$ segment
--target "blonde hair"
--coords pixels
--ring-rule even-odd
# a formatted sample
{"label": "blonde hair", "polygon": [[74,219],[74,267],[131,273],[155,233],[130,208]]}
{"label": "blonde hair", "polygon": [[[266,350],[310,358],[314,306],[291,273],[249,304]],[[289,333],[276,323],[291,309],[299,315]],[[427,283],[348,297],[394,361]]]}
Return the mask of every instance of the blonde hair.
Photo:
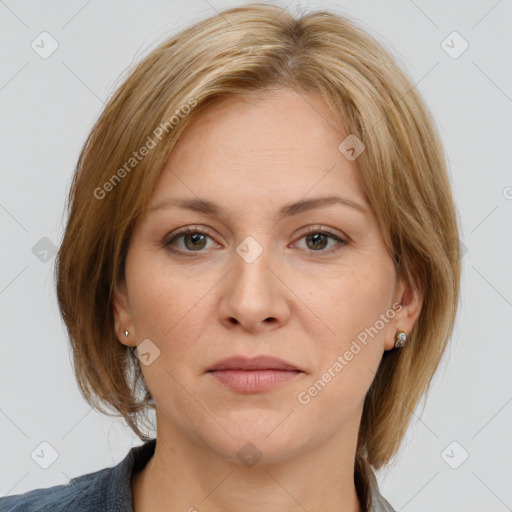
{"label": "blonde hair", "polygon": [[457,216],[451,192],[442,144],[429,110],[411,82],[387,51],[351,19],[326,11],[307,13],[298,18],[276,6],[257,3],[227,10],[189,27],[160,45],[138,64],[111,98],[88,137],[80,155],[69,194],[68,221],[56,263],[57,300],[70,336],[76,379],[84,398],[104,414],[122,416],[142,441],[149,438],[138,428],[148,409],[156,405],[143,380],[138,357],[116,337],[112,305],[113,294],[124,277],[124,263],[133,226],[143,212],[170,152],[189,123],[216,99],[237,95],[254,97],[284,87],[321,95],[336,114],[347,133],[356,135],[366,148],[355,161],[367,199],[374,211],[398,274],[423,295],[422,311],[403,349],[386,351],[365,400],[359,434],[355,465],[355,484],[364,507],[369,508],[369,465],[378,468],[388,463],[397,452],[417,404],[427,392],[453,330],[459,294],[460,253]]}

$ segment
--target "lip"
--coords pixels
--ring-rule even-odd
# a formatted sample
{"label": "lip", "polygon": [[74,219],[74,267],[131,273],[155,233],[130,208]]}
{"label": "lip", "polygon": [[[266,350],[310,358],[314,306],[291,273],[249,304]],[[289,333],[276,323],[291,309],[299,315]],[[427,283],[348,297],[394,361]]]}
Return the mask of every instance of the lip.
{"label": "lip", "polygon": [[271,356],[263,355],[251,358],[241,356],[232,356],[218,361],[206,371],[239,370],[273,370],[296,371],[302,372],[302,370],[296,366],[282,359]]}
{"label": "lip", "polygon": [[241,393],[258,393],[270,390],[274,388],[285,384],[305,374],[297,370],[267,370],[220,370],[211,372],[211,375],[218,381],[232,390]]}
{"label": "lip", "polygon": [[267,391],[292,381],[306,373],[291,363],[271,356],[260,356],[252,358],[248,358],[241,356],[234,356],[219,361],[207,370],[215,379],[232,390],[241,393],[257,393]]}

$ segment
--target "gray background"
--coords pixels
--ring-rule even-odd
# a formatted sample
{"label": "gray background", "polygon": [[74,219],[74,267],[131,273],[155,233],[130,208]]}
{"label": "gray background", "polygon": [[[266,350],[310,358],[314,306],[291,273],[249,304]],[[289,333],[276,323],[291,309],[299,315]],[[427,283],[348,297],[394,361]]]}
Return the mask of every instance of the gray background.
{"label": "gray background", "polygon": [[[177,1],[26,1],[0,0],[0,125],[1,163],[0,214],[1,236],[0,296],[2,327],[0,382],[0,495],[17,494],[35,488],[67,483],[67,479],[116,464],[138,440],[123,423],[96,413],[83,400],[74,381],[66,333],[58,311],[54,289],[52,248],[60,243],[64,225],[64,204],[78,153],[103,104],[124,76],[124,70],[165,38],[193,22],[239,2],[195,0],[185,4]],[[512,347],[509,324],[512,314],[512,149],[512,1],[397,0],[384,2],[355,1],[278,3],[294,13],[297,7],[333,9],[357,18],[370,33],[387,46],[405,68],[433,111],[448,152],[453,190],[462,221],[461,241],[464,246],[461,306],[450,349],[436,377],[426,405],[419,406],[395,464],[377,473],[382,492],[398,511],[512,511],[512,388],[510,366]],[[30,455],[44,440],[54,447],[59,457],[47,470],[40,467]],[[49,32],[59,45],[53,54],[44,60],[30,46],[43,30]],[[455,30],[470,44],[465,52],[453,59],[441,43]],[[452,54],[461,48],[462,41],[451,38]]]}

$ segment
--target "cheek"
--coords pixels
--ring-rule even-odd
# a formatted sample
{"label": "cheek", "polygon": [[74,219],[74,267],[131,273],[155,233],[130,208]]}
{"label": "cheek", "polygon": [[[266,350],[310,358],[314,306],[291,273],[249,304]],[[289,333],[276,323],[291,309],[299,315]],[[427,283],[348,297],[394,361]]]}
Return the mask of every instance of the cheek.
{"label": "cheek", "polygon": [[323,292],[319,290],[311,300],[315,301],[318,315],[330,329],[330,335],[327,340],[332,339],[334,348],[341,350],[358,338],[365,339],[363,333],[372,328],[377,322],[378,334],[371,330],[374,335],[373,339],[380,339],[384,336],[387,324],[382,325],[382,321],[379,322],[380,315],[386,313],[391,305],[393,294],[394,274],[390,273],[386,266],[365,265],[361,268],[348,270],[337,277],[326,280]]}
{"label": "cheek", "polygon": [[165,257],[165,250],[150,248],[132,252],[127,259],[126,268],[132,313],[135,325],[142,329],[152,331],[159,338],[175,324],[179,318],[184,317],[193,307],[197,300],[194,293],[198,285],[191,280],[186,280],[181,273],[171,266]]}
{"label": "cheek", "polygon": [[[311,399],[311,409],[326,407],[332,410],[337,422],[341,421],[348,411],[353,411],[362,404],[380,363],[384,350],[384,343],[390,319],[386,323],[382,319],[391,304],[393,296],[394,274],[386,265],[361,264],[358,268],[348,269],[341,277],[328,279],[327,294],[318,293],[319,316],[329,329],[323,328],[324,335],[317,339],[318,365],[308,384],[312,386],[311,394],[306,390],[305,400]],[[313,396],[318,393],[318,399]]]}
{"label": "cheek", "polygon": [[[385,314],[392,300],[393,282],[389,275],[383,272],[349,272],[343,279],[331,279],[327,294],[318,294],[317,305],[321,305],[318,315],[329,328],[321,331],[326,334],[317,338],[315,351],[318,355],[318,365],[305,386],[301,388],[303,394],[296,399],[310,412],[322,415],[327,408],[332,416],[325,426],[340,423],[363,404],[365,396],[373,380],[383,355],[386,330],[389,323],[383,322],[380,315]],[[329,300],[325,300],[324,296],[329,296]],[[316,299],[310,296],[312,302]]]}
{"label": "cheek", "polygon": [[145,339],[150,339],[160,350],[160,360],[168,368],[175,369],[188,366],[184,362],[194,358],[199,349],[195,340],[199,339],[205,323],[212,314],[207,295],[209,289],[213,288],[218,278],[204,273],[199,277],[186,274],[170,264],[163,251],[145,249],[134,254],[127,264],[128,287],[130,292],[131,311],[138,343]]}

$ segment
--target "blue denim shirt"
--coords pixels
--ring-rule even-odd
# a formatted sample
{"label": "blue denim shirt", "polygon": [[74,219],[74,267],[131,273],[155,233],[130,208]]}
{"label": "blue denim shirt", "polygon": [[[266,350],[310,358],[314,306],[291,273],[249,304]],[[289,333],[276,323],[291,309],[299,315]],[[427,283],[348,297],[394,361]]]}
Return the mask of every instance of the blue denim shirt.
{"label": "blue denim shirt", "polygon": [[[132,448],[124,459],[114,467],[107,468],[71,479],[68,484],[33,490],[20,494],[0,498],[0,512],[128,512],[133,512],[133,506],[131,486],[131,479],[132,475],[143,469],[154,453],[157,439],[152,439],[143,444]],[[374,505],[371,512],[396,512],[380,494],[374,474],[371,483],[371,489]]]}

